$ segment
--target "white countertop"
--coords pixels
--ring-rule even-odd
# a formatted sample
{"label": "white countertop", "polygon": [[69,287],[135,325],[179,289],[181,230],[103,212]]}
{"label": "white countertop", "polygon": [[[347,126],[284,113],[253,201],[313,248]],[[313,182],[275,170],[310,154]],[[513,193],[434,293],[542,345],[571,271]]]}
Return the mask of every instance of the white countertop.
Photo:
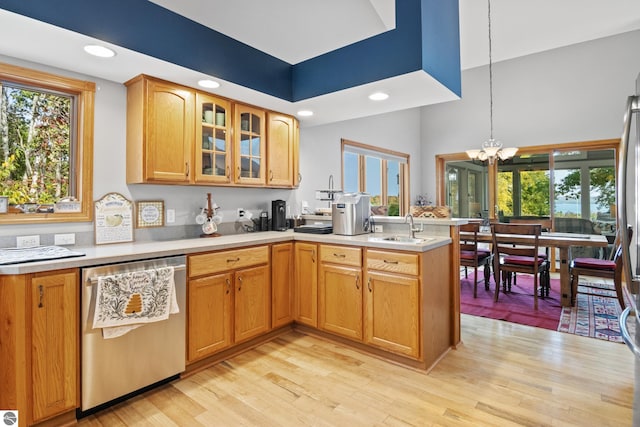
{"label": "white countertop", "polygon": [[451,243],[451,239],[447,237],[419,234],[415,237],[426,238],[425,242],[417,243],[383,242],[370,240],[370,237],[385,237],[393,234],[381,233],[366,234],[353,236],[341,236],[332,234],[320,235],[305,233],[299,233],[289,230],[284,232],[271,231],[202,238],[198,238],[167,241],[153,241],[122,243],[87,247],[73,247],[72,250],[85,253],[85,256],[16,264],[0,265],[0,275],[22,274],[61,269],[83,267],[140,260],[154,258],[188,254],[257,245],[291,241],[308,241],[322,243],[341,244],[417,252],[424,252]]}

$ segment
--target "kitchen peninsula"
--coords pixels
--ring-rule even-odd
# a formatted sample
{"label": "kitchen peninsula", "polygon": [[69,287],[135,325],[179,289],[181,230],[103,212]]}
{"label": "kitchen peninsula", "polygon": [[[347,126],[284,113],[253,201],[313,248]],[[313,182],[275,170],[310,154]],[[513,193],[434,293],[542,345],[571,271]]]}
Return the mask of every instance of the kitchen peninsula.
{"label": "kitchen peninsula", "polygon": [[[56,329],[56,337],[42,337],[38,329],[43,326],[34,321],[39,301],[42,297],[41,280],[61,279],[59,289],[64,289],[64,307],[79,307],[79,272],[83,267],[178,255],[187,255],[187,304],[186,375],[267,341],[292,329],[330,339],[389,360],[427,371],[450,349],[457,344],[459,313],[454,307],[456,281],[453,272],[455,239],[449,234],[458,229],[456,220],[426,222],[425,233],[419,235],[420,243],[389,242],[379,238],[396,234],[368,234],[356,236],[314,235],[291,232],[263,232],[224,236],[213,239],[190,239],[161,242],[134,242],[74,249],[86,254],[82,257],[0,266],[0,314],[3,325],[11,325],[0,331],[3,365],[0,369],[0,406],[18,408],[27,425],[74,418],[79,399],[79,313],[66,309],[62,320],[51,320]],[[205,305],[198,303],[218,295],[226,297],[225,310],[199,312]],[[256,292],[240,306],[239,284],[249,292],[254,283],[244,275],[257,272]],[[46,354],[42,344],[55,339],[67,343],[60,353]],[[60,366],[61,376],[41,378],[38,373],[53,363]],[[214,329],[210,321],[225,325],[222,340],[210,333]],[[221,292],[218,283],[235,284]],[[248,312],[263,314],[250,317]]]}

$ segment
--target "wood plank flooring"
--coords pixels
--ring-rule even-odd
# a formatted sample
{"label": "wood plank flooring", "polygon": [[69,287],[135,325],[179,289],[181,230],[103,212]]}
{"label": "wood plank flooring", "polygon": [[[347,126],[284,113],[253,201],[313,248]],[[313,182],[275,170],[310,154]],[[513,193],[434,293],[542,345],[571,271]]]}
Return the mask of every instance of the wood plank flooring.
{"label": "wood plank flooring", "polygon": [[149,392],[79,421],[78,426],[401,426],[628,426],[632,424],[633,385],[633,356],[625,345],[488,319],[462,315],[462,345],[448,354],[429,374],[393,364],[321,339],[293,332],[213,367]]}

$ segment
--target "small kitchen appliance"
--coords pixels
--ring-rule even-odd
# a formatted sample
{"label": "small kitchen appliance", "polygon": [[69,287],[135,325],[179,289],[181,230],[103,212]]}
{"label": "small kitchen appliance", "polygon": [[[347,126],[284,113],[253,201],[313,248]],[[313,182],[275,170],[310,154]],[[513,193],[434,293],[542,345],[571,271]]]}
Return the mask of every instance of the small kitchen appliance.
{"label": "small kitchen appliance", "polygon": [[275,231],[287,231],[286,210],[286,202],[283,200],[273,200],[272,203],[272,229]]}
{"label": "small kitchen appliance", "polygon": [[341,235],[355,235],[369,233],[370,205],[370,195],[365,193],[347,193],[347,194],[338,194],[336,202],[332,203],[332,215],[333,233]]}

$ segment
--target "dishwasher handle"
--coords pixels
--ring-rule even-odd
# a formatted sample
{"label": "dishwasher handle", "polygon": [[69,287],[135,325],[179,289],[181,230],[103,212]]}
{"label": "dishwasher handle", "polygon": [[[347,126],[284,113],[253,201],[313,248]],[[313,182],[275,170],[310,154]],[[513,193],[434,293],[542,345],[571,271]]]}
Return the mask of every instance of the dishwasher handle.
{"label": "dishwasher handle", "polygon": [[[87,277],[86,281],[88,285],[94,284],[98,282],[99,277]],[[174,267],[174,272],[177,271],[181,271],[186,269],[186,265],[185,264],[181,264],[181,265],[172,266]],[[157,267],[159,268],[163,268],[168,266],[160,266],[162,267]]]}

